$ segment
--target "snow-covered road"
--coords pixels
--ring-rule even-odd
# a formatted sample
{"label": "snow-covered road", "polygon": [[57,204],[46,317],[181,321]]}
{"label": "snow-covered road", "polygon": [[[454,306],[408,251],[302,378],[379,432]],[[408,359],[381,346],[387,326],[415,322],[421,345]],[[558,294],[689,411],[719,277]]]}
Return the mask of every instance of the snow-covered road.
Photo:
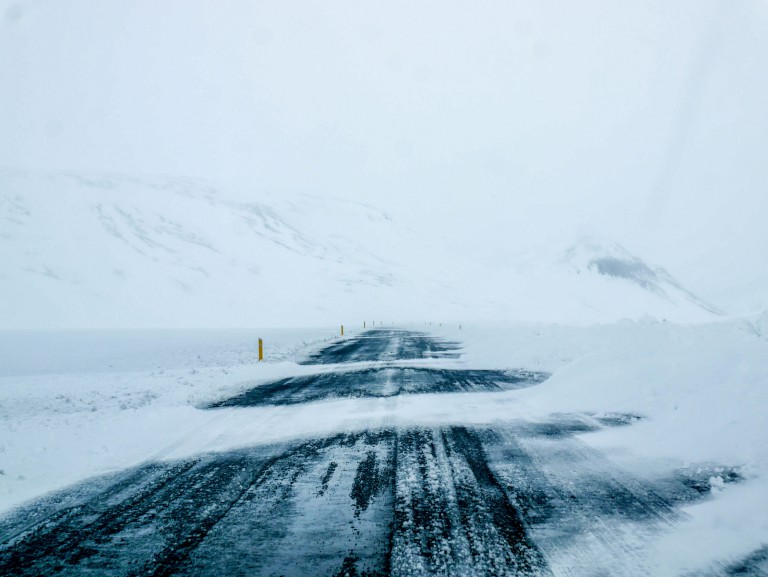
{"label": "snow-covered road", "polygon": [[[164,459],[54,493],[0,520],[0,575],[41,575],[471,575],[654,575],[659,569],[643,551],[656,534],[669,529],[682,517],[677,507],[702,498],[711,490],[711,478],[716,475],[726,483],[741,480],[738,471],[697,467],[663,478],[640,477],[623,470],[573,435],[606,427],[631,426],[638,418],[633,415],[566,414],[510,419],[502,423],[457,423],[455,418],[394,419],[382,406],[412,399],[415,409],[430,398],[475,399],[509,389],[534,386],[547,376],[534,371],[466,371],[444,362],[458,356],[456,344],[413,332],[379,329],[335,344],[310,357],[309,364],[324,365],[322,372],[268,383],[208,405],[210,429],[167,450]],[[311,411],[359,411],[374,402],[378,412],[328,416],[336,424],[354,422],[346,431],[247,446],[279,420],[300,419]],[[212,452],[194,455],[202,447]]]}

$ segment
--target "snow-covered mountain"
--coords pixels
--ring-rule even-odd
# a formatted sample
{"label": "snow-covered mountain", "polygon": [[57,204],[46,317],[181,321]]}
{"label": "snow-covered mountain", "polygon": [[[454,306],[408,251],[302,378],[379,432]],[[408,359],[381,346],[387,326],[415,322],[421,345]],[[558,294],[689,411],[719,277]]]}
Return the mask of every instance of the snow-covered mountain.
{"label": "snow-covered mountain", "polygon": [[582,240],[567,247],[532,244],[508,259],[492,261],[472,257],[483,249],[479,244],[458,255],[433,227],[410,226],[374,206],[295,193],[270,194],[257,187],[174,178],[143,178],[65,173],[33,173],[7,169],[0,172],[0,298],[4,304],[0,328],[60,327],[269,326],[351,323],[365,319],[390,321],[513,320],[588,322],[649,315],[678,320],[703,320],[717,312],[678,284],[665,270],[645,263],[610,241]]}
{"label": "snow-covered mountain", "polygon": [[623,247],[615,242],[598,240],[586,237],[581,239],[566,251],[563,261],[572,266],[577,274],[596,274],[615,279],[620,279],[638,286],[642,289],[678,305],[692,304],[714,314],[723,314],[720,310],[701,299],[681,285],[671,274],[661,267],[651,267],[641,259],[631,254]]}

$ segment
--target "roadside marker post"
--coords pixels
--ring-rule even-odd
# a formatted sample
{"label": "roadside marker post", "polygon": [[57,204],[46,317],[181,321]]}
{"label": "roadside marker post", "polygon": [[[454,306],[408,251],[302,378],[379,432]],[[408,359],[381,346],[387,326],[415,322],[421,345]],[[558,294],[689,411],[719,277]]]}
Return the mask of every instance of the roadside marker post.
{"label": "roadside marker post", "polygon": [[344,336],[344,327],[345,326],[341,325],[341,336]]}
{"label": "roadside marker post", "polygon": [[366,321],[364,321],[363,323],[363,327],[365,330],[366,326]]}
{"label": "roadside marker post", "polygon": [[262,338],[258,338],[258,359],[260,362],[263,361],[263,342]]}

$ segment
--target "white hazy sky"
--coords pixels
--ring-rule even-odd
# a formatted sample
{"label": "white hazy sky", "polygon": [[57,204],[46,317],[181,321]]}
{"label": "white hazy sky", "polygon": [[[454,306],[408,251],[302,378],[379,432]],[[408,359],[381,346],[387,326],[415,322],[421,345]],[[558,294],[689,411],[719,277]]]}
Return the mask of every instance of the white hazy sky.
{"label": "white hazy sky", "polygon": [[768,239],[768,0],[497,0],[465,1],[147,0],[108,2],[101,0],[0,0],[0,165],[37,169],[65,169],[196,176],[240,181],[257,190],[297,190],[363,200],[430,226],[472,249],[502,256],[508,247],[560,235],[602,234],[665,266],[705,297],[748,302],[768,287],[768,274],[761,271]]}

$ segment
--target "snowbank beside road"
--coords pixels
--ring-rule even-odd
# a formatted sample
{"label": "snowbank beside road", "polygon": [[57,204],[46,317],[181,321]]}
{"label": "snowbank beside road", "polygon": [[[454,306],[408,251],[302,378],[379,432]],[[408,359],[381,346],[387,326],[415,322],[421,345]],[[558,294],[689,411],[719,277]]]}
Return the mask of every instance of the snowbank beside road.
{"label": "snowbank beside road", "polygon": [[738,319],[699,325],[678,325],[649,319],[642,322],[622,321],[617,323],[587,327],[573,327],[553,325],[487,326],[430,326],[432,331],[447,338],[464,342],[464,362],[471,368],[524,368],[552,372],[552,377],[540,386],[515,393],[516,398],[535,412],[616,412],[637,414],[645,419],[633,427],[613,431],[605,437],[635,446],[638,451],[690,460],[728,460],[740,463],[768,461],[768,435],[768,419],[763,415],[768,404],[768,340],[750,320]]}
{"label": "snowbank beside road", "polygon": [[585,442],[606,452],[613,460],[641,475],[652,474],[662,468],[720,465],[739,467],[748,481],[740,485],[723,488],[715,476],[712,480],[715,499],[688,508],[689,520],[676,532],[661,540],[649,554],[659,558],[659,575],[678,575],[729,559],[737,560],[768,544],[768,338],[762,328],[766,315],[752,319],[734,319],[709,324],[684,326],[647,319],[638,323],[629,321],[580,328],[557,326],[481,327],[432,327],[439,335],[464,341],[467,363],[473,366],[518,367],[552,371],[552,377],[540,386],[513,392],[515,397],[531,415],[562,412],[631,413],[642,418],[631,426],[607,429],[581,436]]}
{"label": "snowbank beside road", "polygon": [[[210,416],[195,407],[239,391],[242,383],[273,379],[302,371],[295,361],[303,359],[303,352],[332,339],[332,331],[319,329],[258,331],[0,331],[0,512],[38,495],[96,475],[130,467],[149,459],[161,457],[166,449],[204,427]],[[265,338],[265,362],[258,363],[257,338]]]}

